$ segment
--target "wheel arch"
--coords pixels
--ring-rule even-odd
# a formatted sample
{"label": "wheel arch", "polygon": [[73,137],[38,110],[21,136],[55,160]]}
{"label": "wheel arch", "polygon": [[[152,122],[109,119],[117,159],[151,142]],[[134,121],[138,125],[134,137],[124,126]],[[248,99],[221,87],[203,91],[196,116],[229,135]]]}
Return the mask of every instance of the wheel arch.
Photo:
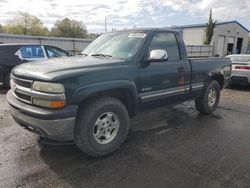
{"label": "wheel arch", "polygon": [[219,83],[221,90],[224,86],[224,76],[220,73],[213,73],[209,74],[209,76],[207,82],[209,82],[213,80],[217,81]]}
{"label": "wheel arch", "polygon": [[104,83],[96,85],[93,85],[85,87],[78,89],[74,95],[73,96],[74,103],[80,104],[80,106],[84,106],[84,104],[98,97],[104,97],[106,96],[115,98],[121,101],[126,107],[129,113],[130,117],[133,117],[136,113],[138,105],[138,99],[137,90],[134,83],[128,81],[124,82],[124,81],[120,82],[116,81],[117,82]]}

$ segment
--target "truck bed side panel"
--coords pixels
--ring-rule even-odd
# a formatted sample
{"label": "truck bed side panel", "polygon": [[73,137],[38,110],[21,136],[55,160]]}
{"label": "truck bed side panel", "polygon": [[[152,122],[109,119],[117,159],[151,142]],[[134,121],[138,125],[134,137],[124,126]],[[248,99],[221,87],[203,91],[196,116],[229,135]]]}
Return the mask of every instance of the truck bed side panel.
{"label": "truck bed side panel", "polygon": [[189,59],[192,69],[192,77],[191,84],[190,97],[193,98],[197,97],[199,95],[207,81],[215,76],[219,76],[224,79],[223,80],[222,86],[224,87],[229,80],[230,80],[231,72],[231,60],[227,58],[191,58],[193,59]]}

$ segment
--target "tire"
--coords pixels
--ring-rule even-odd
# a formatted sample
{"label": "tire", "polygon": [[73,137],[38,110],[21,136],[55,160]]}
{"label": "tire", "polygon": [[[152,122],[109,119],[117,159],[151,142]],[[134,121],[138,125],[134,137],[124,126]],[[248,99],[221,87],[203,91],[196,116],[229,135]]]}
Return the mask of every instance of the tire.
{"label": "tire", "polygon": [[4,81],[4,85],[5,87],[10,88],[10,73],[7,73],[5,76]]}
{"label": "tire", "polygon": [[219,102],[220,96],[220,90],[221,88],[218,82],[214,80],[213,80],[207,84],[204,88],[201,94],[197,99],[196,97],[195,104],[196,108],[200,113],[205,114],[209,114],[213,112],[217,107]]}
{"label": "tire", "polygon": [[117,150],[124,141],[127,135],[129,128],[129,117],[128,112],[126,108],[123,103],[118,100],[114,98],[108,97],[103,97],[101,98],[92,100],[87,104],[83,104],[83,107],[80,107],[77,117],[75,130],[74,135],[74,139],[77,146],[84,152],[88,155],[94,157],[98,157],[109,154]]}
{"label": "tire", "polygon": [[229,81],[228,81],[227,85],[224,87],[228,88],[231,88],[232,86],[231,80]]}
{"label": "tire", "polygon": [[229,89],[233,86],[232,85],[231,83],[228,83],[225,88]]}

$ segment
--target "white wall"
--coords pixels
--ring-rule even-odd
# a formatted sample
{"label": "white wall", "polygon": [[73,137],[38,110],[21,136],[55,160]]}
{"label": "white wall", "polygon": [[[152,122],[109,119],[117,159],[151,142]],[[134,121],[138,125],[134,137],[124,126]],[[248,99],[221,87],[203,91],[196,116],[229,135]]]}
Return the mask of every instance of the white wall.
{"label": "white wall", "polygon": [[206,28],[202,27],[197,27],[199,28],[184,28],[183,31],[183,38],[186,45],[203,45],[204,33],[204,29]]}
{"label": "white wall", "polygon": [[[214,32],[214,36],[210,45],[214,45],[214,54],[218,54],[221,56],[226,56],[228,52],[227,51],[228,43],[232,42],[233,40],[234,44],[233,49],[233,53],[236,53],[236,49],[238,38],[243,38],[243,42],[242,46],[241,53],[246,53],[247,51],[249,32],[247,31],[237,23],[227,23],[229,24],[216,25]],[[205,37],[205,33],[204,31],[205,27],[198,27],[194,28],[184,28],[182,32],[183,34],[183,38],[186,45],[203,45],[204,35]],[[221,44],[221,39],[219,45],[219,37],[220,39],[224,38],[224,44]]]}
{"label": "white wall", "polygon": [[[249,32],[247,31],[238,24],[236,23],[227,23],[229,24],[217,25],[214,32],[214,38],[215,54],[219,54],[220,56],[224,56],[227,55],[227,49],[228,43],[230,43],[233,39],[234,43],[233,51],[234,53],[236,52],[237,40],[239,38],[243,38],[241,53],[246,53],[247,51],[248,42]],[[221,54],[217,53],[222,50],[218,49],[218,40],[219,36],[224,36],[225,38],[223,52],[223,54]]]}

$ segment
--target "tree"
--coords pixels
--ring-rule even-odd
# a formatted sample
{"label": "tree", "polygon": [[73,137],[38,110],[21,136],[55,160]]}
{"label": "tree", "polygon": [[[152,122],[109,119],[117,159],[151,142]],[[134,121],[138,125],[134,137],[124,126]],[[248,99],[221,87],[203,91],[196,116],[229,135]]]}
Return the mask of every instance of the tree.
{"label": "tree", "polygon": [[0,33],[3,33],[4,32],[3,27],[0,23]]}
{"label": "tree", "polygon": [[21,12],[19,12],[9,23],[4,26],[4,31],[7,33],[17,34],[28,35],[32,35],[41,36],[48,35],[48,30],[45,26],[44,28],[42,21],[36,17],[27,13]]}
{"label": "tree", "polygon": [[204,45],[209,45],[211,42],[213,37],[215,25],[216,24],[216,20],[213,20],[212,15],[212,10],[211,8],[209,15],[209,19],[207,25],[206,23],[205,34],[204,42],[203,40]]}
{"label": "tree", "polygon": [[61,20],[57,20],[54,26],[51,31],[51,35],[57,37],[64,37],[81,38],[86,38],[87,36],[87,30],[85,26],[81,21],[71,20],[69,18],[65,18]]}

